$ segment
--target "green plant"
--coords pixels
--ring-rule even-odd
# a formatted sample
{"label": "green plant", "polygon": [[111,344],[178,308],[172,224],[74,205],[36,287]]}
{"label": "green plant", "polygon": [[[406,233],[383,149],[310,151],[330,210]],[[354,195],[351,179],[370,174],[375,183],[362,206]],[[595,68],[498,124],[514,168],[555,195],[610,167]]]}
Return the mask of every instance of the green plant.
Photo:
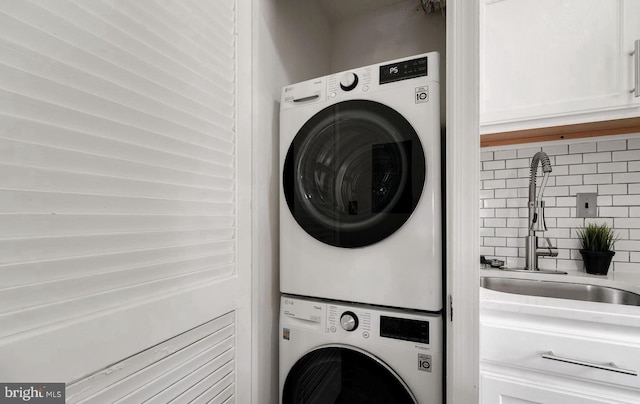
{"label": "green plant", "polygon": [[587,226],[577,230],[577,234],[580,239],[582,250],[598,252],[611,251],[613,248],[615,242],[618,238],[611,227],[608,224],[604,223],[600,225],[592,223],[587,225]]}

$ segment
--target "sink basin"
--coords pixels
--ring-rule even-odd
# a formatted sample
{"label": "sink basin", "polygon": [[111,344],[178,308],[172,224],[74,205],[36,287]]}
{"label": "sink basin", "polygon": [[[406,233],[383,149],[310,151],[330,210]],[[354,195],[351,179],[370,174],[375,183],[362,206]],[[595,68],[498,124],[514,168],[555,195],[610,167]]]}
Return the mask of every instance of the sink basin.
{"label": "sink basin", "polygon": [[640,306],[640,295],[635,293],[619,289],[604,286],[585,284],[551,281],[545,281],[528,279],[493,277],[481,277],[480,282],[480,286],[484,288],[502,292],[525,295],[566,299],[627,305]]}

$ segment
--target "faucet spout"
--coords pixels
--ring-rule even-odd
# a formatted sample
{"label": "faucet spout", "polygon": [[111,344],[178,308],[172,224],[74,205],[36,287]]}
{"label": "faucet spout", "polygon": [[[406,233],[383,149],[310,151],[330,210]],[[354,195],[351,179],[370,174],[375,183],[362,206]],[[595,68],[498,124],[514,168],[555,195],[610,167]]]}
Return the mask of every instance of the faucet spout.
{"label": "faucet spout", "polygon": [[[539,248],[536,232],[543,232],[547,230],[544,215],[544,202],[542,198],[549,176],[552,171],[550,160],[546,153],[540,151],[533,156],[530,171],[529,189],[528,212],[528,235],[526,238],[526,262],[525,269],[534,271],[538,271],[538,256],[557,256],[558,252],[556,248],[552,246],[550,240],[546,237],[548,248]],[[536,196],[536,178],[538,167],[542,163],[543,179],[538,193]]]}

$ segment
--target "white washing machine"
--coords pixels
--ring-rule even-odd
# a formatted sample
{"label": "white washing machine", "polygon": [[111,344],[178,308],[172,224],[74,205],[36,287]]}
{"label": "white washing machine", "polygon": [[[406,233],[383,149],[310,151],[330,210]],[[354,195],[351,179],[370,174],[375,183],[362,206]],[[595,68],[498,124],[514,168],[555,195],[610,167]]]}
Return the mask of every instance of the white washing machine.
{"label": "white washing machine", "polygon": [[433,52],[355,69],[284,87],[282,92],[280,122],[280,288],[283,293],[433,311],[442,310],[441,146],[440,142],[438,53]]}
{"label": "white washing machine", "polygon": [[365,305],[336,303],[313,299],[305,299],[283,296],[281,300],[280,323],[280,373],[280,404],[411,404],[442,404],[443,390],[442,320],[438,314],[428,314],[396,309],[383,309]]}

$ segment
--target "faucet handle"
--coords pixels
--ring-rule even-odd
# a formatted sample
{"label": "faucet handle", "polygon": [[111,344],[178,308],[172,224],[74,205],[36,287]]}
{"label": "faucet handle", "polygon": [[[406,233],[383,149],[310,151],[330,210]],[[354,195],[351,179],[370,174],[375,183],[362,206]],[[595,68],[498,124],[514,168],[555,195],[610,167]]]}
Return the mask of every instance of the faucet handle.
{"label": "faucet handle", "polygon": [[536,250],[536,255],[541,256],[555,257],[558,256],[558,249],[555,247],[553,247],[551,242],[549,238],[548,237],[544,237],[547,243],[547,247],[546,248],[542,247],[538,247]]}

